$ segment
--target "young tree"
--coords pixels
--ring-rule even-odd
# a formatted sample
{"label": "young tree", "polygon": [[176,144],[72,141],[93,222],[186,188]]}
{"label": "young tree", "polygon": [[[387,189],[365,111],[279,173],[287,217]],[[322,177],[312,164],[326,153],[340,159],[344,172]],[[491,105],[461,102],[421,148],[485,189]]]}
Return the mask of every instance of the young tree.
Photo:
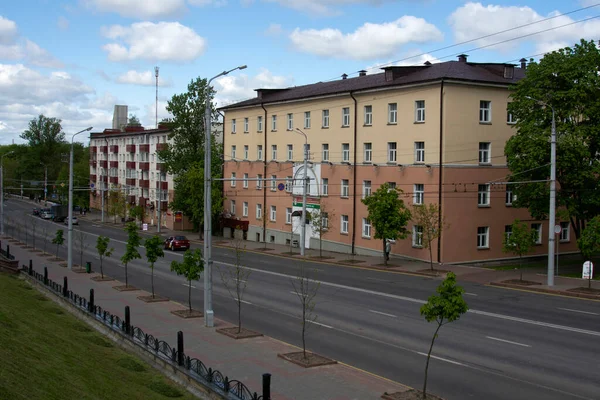
{"label": "young tree", "polygon": [[103,270],[103,262],[104,258],[111,256],[114,249],[108,247],[111,238],[104,236],[99,235],[97,240],[96,247],[99,256],[100,264],[101,278],[104,279]]}
{"label": "young tree", "polygon": [[117,216],[121,215],[125,206],[126,200],[125,195],[119,190],[111,190],[108,194],[108,214],[113,216],[113,222],[117,224]]}
{"label": "young tree", "polygon": [[404,202],[400,197],[401,189],[391,188],[386,182],[376,191],[364,199],[362,199],[362,203],[366,205],[368,210],[368,217],[375,231],[374,239],[382,239],[384,259],[384,265],[387,265],[386,246],[386,241],[406,238],[408,232],[406,228],[407,223],[411,218],[411,212],[405,206]]}
{"label": "young tree", "polygon": [[199,280],[201,274],[204,270],[204,261],[201,249],[190,250],[189,248],[183,255],[183,261],[180,263],[174,260],[171,264],[171,271],[175,271],[179,275],[183,275],[188,281],[188,286],[189,290],[188,293],[189,313],[192,314],[191,291],[192,286],[191,283],[194,280]]}
{"label": "young tree", "polygon": [[458,320],[460,316],[468,311],[468,306],[463,297],[464,289],[456,284],[456,277],[454,273],[449,272],[444,280],[437,289],[438,295],[431,295],[428,300],[420,309],[420,313],[429,322],[436,321],[437,327],[433,336],[427,356],[424,379],[423,392],[423,399],[426,400],[427,379],[429,363],[433,346],[436,338],[441,327],[446,324]]}
{"label": "young tree", "polygon": [[313,231],[317,233],[319,237],[319,257],[322,258],[322,241],[324,236],[330,232],[331,226],[329,222],[331,217],[333,219],[334,214],[328,211],[322,203],[320,210],[313,210],[310,214],[310,219]]}
{"label": "young tree", "polygon": [[64,232],[62,229],[58,229],[56,232],[55,236],[52,240],[52,244],[56,244],[56,258],[58,258],[59,247],[64,244]]}
{"label": "young tree", "polygon": [[154,235],[153,237],[144,241],[144,245],[146,252],[146,257],[148,262],[151,269],[151,280],[152,294],[152,298],[155,298],[154,289],[154,282],[153,278],[154,266],[159,257],[164,257],[163,242],[160,236]]}
{"label": "young tree", "polygon": [[234,242],[235,258],[236,256],[234,267],[224,267],[219,269],[222,282],[232,298],[233,298],[237,305],[238,311],[238,335],[242,330],[242,318],[241,320],[243,298],[247,284],[251,271],[242,265],[242,257],[245,251],[245,247],[242,240],[236,239]]}
{"label": "young tree", "polygon": [[141,257],[138,249],[141,243],[141,238],[138,232],[137,225],[133,222],[129,222],[131,223],[127,223],[125,229],[128,235],[128,239],[126,244],[126,248],[125,252],[121,258],[121,260],[125,267],[125,277],[126,283],[125,287],[128,287],[128,264],[132,261],[136,259],[140,259]]}
{"label": "young tree", "polygon": [[143,223],[143,218],[145,213],[143,207],[139,205],[137,205],[130,208],[129,213],[130,217],[141,220],[140,221],[140,223]]}
{"label": "young tree", "polygon": [[438,204],[429,203],[431,204],[414,205],[412,215],[414,223],[421,228],[421,234],[423,247],[429,251],[430,265],[431,270],[433,271],[432,250],[432,242],[439,239],[443,230],[447,228],[444,217],[440,215],[440,209]]}
{"label": "young tree", "polygon": [[[600,216],[596,216],[588,223],[578,241],[578,246],[581,252],[585,259],[591,261],[594,255],[600,252]],[[588,281],[588,287],[591,288],[591,281],[592,277],[591,275]]]}
{"label": "young tree", "polygon": [[301,306],[301,325],[302,329],[301,333],[303,353],[303,358],[307,360],[306,349],[306,334],[309,324],[316,322],[318,316],[314,313],[315,305],[316,305],[314,300],[320,287],[320,283],[313,280],[303,264],[301,264],[296,278],[291,279],[291,284],[294,292],[300,300]]}
{"label": "young tree", "polygon": [[522,263],[522,256],[528,253],[535,244],[535,237],[534,232],[531,231],[526,224],[516,219],[511,225],[511,233],[506,233],[504,234],[502,251],[506,253],[510,253],[519,256],[519,269],[521,269]]}
{"label": "young tree", "polygon": [[89,244],[86,242],[87,236],[83,231],[79,230],[78,230],[74,232],[75,246],[77,253],[79,253],[80,261],[80,267],[83,267],[83,256],[85,252],[89,247]]}

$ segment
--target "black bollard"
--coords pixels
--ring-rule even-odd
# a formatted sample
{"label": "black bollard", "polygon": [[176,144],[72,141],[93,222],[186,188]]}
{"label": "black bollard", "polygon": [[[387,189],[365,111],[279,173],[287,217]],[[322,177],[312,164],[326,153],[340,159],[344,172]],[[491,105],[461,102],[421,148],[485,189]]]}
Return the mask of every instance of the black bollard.
{"label": "black bollard", "polygon": [[177,362],[179,366],[183,366],[184,354],[184,347],[183,332],[178,330],[177,335],[177,351],[178,353],[177,358]]}
{"label": "black bollard", "polygon": [[66,276],[65,276],[63,280],[63,296],[66,297],[68,296],[68,280]]}
{"label": "black bollard", "polygon": [[90,289],[90,292],[88,306],[88,310],[90,313],[94,313],[94,289]]}
{"label": "black bollard", "polygon": [[7,245],[7,252],[6,250],[7,254],[7,259],[10,259],[10,245]]}
{"label": "black bollard", "polygon": [[30,259],[29,262],[29,268],[28,272],[30,276],[33,274],[33,266],[32,259]]}
{"label": "black bollard", "polygon": [[125,331],[128,335],[130,332],[130,310],[129,306],[126,306],[125,309]]}
{"label": "black bollard", "polygon": [[44,285],[48,285],[48,272],[47,267],[44,267]]}
{"label": "black bollard", "polygon": [[265,372],[262,376],[263,390],[262,388],[263,394],[262,396],[263,400],[271,400],[270,388],[271,382],[271,374]]}

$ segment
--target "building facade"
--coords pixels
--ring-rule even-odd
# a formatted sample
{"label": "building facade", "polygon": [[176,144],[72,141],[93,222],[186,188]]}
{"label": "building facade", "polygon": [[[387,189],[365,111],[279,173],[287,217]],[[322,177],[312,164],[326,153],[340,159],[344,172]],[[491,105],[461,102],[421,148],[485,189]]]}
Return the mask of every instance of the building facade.
{"label": "building facade", "polygon": [[[512,257],[502,252],[502,241],[512,222],[517,218],[528,223],[537,234],[537,245],[531,253],[539,255],[547,253],[548,221],[533,221],[526,209],[512,208],[513,194],[505,183],[508,172],[503,146],[514,132],[514,120],[507,110],[510,86],[525,76],[525,65],[472,63],[463,55],[456,61],[412,67],[385,67],[383,73],[368,75],[363,71],[358,77],[283,89],[259,89],[256,98],[224,107],[224,177],[225,209],[237,219],[248,221],[247,239],[292,245],[298,241],[301,222],[298,216],[302,206],[302,186],[305,133],[309,158],[307,174],[309,178],[307,208],[311,214],[326,213],[329,228],[322,238],[323,249],[360,254],[381,254],[382,242],[375,239],[366,208],[360,200],[387,182],[403,191],[402,196],[407,206],[429,203],[439,204],[447,226],[443,231],[441,240],[433,245],[434,261],[445,263],[474,262]],[[419,226],[410,221],[408,228],[412,233],[407,239],[396,241],[392,246],[392,255],[429,260],[429,251],[423,247]],[[568,222],[563,221],[560,237],[560,252],[575,251],[574,235]],[[318,230],[307,224],[306,244],[310,248],[319,248]]]}

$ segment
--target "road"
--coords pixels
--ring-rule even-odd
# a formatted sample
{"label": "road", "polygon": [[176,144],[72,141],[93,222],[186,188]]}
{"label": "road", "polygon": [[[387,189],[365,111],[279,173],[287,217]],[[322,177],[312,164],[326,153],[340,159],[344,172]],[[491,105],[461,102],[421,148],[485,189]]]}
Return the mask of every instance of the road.
{"label": "road", "polygon": [[[462,282],[470,309],[460,320],[442,327],[434,348],[429,370],[428,390],[447,399],[600,399],[600,302],[513,291]],[[301,345],[300,328],[300,304],[291,284],[302,263],[320,283],[315,310],[318,319],[308,330],[307,346],[310,350],[387,378],[418,388],[422,386],[426,354],[436,326],[420,317],[419,308],[440,284],[439,280],[380,271],[308,262],[248,252],[243,255],[243,262],[251,271],[244,299],[242,318],[246,327],[295,345]],[[82,221],[77,229],[86,232],[89,245],[83,260],[93,260],[97,270],[96,237],[101,234],[111,237],[115,255],[105,262],[105,273],[124,281],[124,267],[117,261],[124,252],[126,234],[122,230]],[[220,281],[219,269],[234,265],[235,253],[232,249],[214,248],[215,270],[213,274],[215,316],[235,324],[237,320],[237,306]],[[166,257],[155,265],[155,291],[181,303],[187,303],[187,283],[169,270],[172,260],[181,260],[182,253],[166,252]],[[30,215],[31,203],[10,200],[5,205],[6,216],[13,220],[37,219],[37,236],[41,235],[41,228],[44,223],[53,234],[57,226]],[[150,290],[150,269],[142,259],[129,264],[129,283],[145,290]],[[202,309],[203,291],[201,282],[193,282],[193,307]],[[74,251],[74,262],[79,263],[79,255]],[[61,256],[66,259],[66,249],[61,249]]]}

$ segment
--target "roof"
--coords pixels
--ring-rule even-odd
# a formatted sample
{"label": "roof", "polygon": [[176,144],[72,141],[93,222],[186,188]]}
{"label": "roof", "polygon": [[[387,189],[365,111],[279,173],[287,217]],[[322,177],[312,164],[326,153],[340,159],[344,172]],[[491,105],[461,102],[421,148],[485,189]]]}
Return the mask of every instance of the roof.
{"label": "roof", "polygon": [[[512,64],[486,63],[476,63],[457,61],[449,61],[447,62],[418,66],[403,67],[397,66],[382,68],[385,72],[351,78],[278,89],[256,89],[258,97],[219,108],[224,110],[295,100],[308,99],[316,97],[334,95],[351,92],[359,92],[373,89],[401,87],[408,85],[437,81],[445,79],[492,84],[509,85],[514,84],[525,77],[525,68],[517,68]],[[514,67],[514,73],[512,78],[504,78],[504,67]],[[393,74],[393,79],[385,80],[388,75]]]}

